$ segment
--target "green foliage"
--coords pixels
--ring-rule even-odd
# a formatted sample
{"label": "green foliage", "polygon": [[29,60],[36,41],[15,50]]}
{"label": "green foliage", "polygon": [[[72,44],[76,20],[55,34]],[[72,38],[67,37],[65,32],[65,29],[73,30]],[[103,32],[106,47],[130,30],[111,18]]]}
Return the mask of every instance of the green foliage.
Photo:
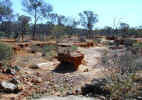
{"label": "green foliage", "polygon": [[96,13],[95,15],[93,11],[84,11],[81,13],[79,13],[79,15],[81,19],[80,18],[81,24],[82,26],[90,30],[94,29],[93,28],[93,25],[98,22],[98,16]]}
{"label": "green foliage", "polygon": [[4,37],[5,35],[5,33],[0,31],[0,37]]}
{"label": "green foliage", "polygon": [[1,0],[0,3],[0,13],[1,19],[0,17],[0,22],[6,19],[7,19],[12,16],[12,12],[13,12],[11,7],[12,5],[11,1],[9,0]]}
{"label": "green foliage", "polygon": [[113,55],[114,54],[110,55],[107,56],[106,54],[103,58],[102,56],[102,61],[104,65],[105,66],[109,69],[114,69],[118,71],[123,74],[124,73],[134,73],[136,70],[137,64],[135,60],[137,57],[137,56],[127,52],[123,54],[118,53],[118,54],[116,53]]}
{"label": "green foliage", "polygon": [[136,43],[132,45],[135,47],[142,48],[142,43]]}
{"label": "green foliage", "polygon": [[49,4],[48,4],[42,0],[23,0],[23,7],[24,9],[23,10],[25,11],[30,15],[34,17],[34,21],[33,32],[33,39],[35,39],[35,36],[37,27],[36,26],[39,19],[39,18],[43,18],[47,17],[49,13],[53,10],[53,7]]}
{"label": "green foliage", "polygon": [[110,73],[106,79],[107,80],[105,89],[109,90],[110,92],[110,94],[109,99],[112,100],[132,100],[130,99],[134,100],[135,96],[138,95],[139,91],[137,87],[137,83],[135,82],[136,72],[136,65],[137,65],[135,61],[135,56],[131,54],[127,53],[123,55],[116,55],[110,58],[106,58],[104,64],[105,62],[105,64],[108,68],[109,69],[109,73]]}
{"label": "green foliage", "polygon": [[49,52],[53,50],[56,50],[56,46],[52,45],[48,45],[43,48],[45,50],[43,51]]}
{"label": "green foliage", "polygon": [[48,60],[53,60],[51,59],[57,55],[56,48],[56,46],[52,45],[48,45],[43,48],[43,52],[44,56],[48,58]]}
{"label": "green foliage", "polygon": [[62,34],[63,36],[65,32],[65,27],[64,26],[56,25],[57,26],[53,27],[52,32],[56,37],[57,39],[61,38]]}
{"label": "green foliage", "polygon": [[38,47],[40,46],[32,45],[34,46],[31,46],[32,51],[38,52],[42,52],[42,48]]}
{"label": "green foliage", "polygon": [[71,46],[71,50],[74,51],[78,50],[77,49],[77,46]]}
{"label": "green foliage", "polygon": [[9,45],[2,43],[0,43],[0,61],[3,61],[8,60],[13,56],[13,52],[11,47]]}
{"label": "green foliage", "polygon": [[133,98],[134,100],[134,97],[138,94],[138,90],[137,85],[134,79],[135,79],[135,73],[127,73],[123,74],[117,73],[111,73],[111,76],[105,80],[107,80],[107,85],[106,83],[105,89],[109,90],[110,92],[110,96],[108,97],[112,99],[110,100],[129,100]]}
{"label": "green foliage", "polygon": [[97,39],[96,40],[95,38],[94,43],[100,43],[101,40]]}

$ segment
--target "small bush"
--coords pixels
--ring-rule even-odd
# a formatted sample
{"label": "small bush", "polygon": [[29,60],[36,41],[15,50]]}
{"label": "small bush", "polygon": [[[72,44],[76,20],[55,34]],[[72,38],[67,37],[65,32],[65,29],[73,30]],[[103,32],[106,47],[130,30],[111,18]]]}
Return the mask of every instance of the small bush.
{"label": "small bush", "polygon": [[36,45],[32,46],[31,45],[31,50],[35,52],[42,52],[42,48],[41,48],[38,46],[34,46]]}
{"label": "small bush", "polygon": [[112,100],[133,100],[138,93],[139,93],[138,90],[137,83],[135,81],[135,76],[134,72],[133,74],[127,73],[126,75],[126,73],[122,75],[121,73],[112,73],[114,74],[110,74],[112,75],[106,79],[107,81],[107,85],[106,83],[105,89],[110,91],[110,96],[108,97]]}
{"label": "small bush", "polygon": [[142,48],[142,43],[134,43],[133,46],[135,47]]}
{"label": "small bush", "polygon": [[115,53],[117,54],[107,56],[106,54],[103,58],[102,56],[102,62],[105,67],[111,70],[112,69],[118,70],[116,71],[122,74],[125,73],[134,73],[136,70],[137,64],[135,58],[136,60],[137,56],[129,52],[126,53],[122,54],[120,54],[118,53],[119,54]]}
{"label": "small bush", "polygon": [[53,50],[56,50],[56,46],[52,45],[48,45],[43,48],[45,52],[49,52]]}
{"label": "small bush", "polygon": [[77,46],[71,46],[70,50],[71,48],[71,51],[76,51],[77,50]]}
{"label": "small bush", "polygon": [[49,46],[45,46],[43,49],[43,56],[47,57],[48,59],[49,60],[53,60],[51,59],[57,55],[56,48],[56,46],[52,45],[47,45]]}
{"label": "small bush", "polygon": [[11,47],[9,45],[2,43],[0,43],[0,61],[10,60],[10,59],[13,55],[13,51]]}
{"label": "small bush", "polygon": [[110,95],[109,98],[111,100],[134,100],[134,99],[139,92],[139,89],[137,87],[137,83],[135,82],[136,72],[136,67],[137,65],[135,61],[136,56],[131,54],[132,53],[126,53],[122,55],[115,55],[111,57],[105,57],[105,59],[103,59],[105,65],[107,66],[109,70],[109,74],[107,78],[106,77],[107,82],[106,83],[105,89],[110,91]]}
{"label": "small bush", "polygon": [[96,39],[95,38],[94,43],[100,43],[102,41],[98,39]]}

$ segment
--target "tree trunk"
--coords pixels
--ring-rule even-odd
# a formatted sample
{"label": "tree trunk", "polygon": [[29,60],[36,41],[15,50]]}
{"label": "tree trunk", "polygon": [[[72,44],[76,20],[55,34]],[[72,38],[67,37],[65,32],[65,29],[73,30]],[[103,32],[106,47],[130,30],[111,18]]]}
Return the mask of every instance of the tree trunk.
{"label": "tree trunk", "polygon": [[24,32],[22,32],[21,34],[22,42],[24,39]]}
{"label": "tree trunk", "polygon": [[34,23],[33,34],[33,38],[32,36],[33,40],[35,40],[36,30],[37,18],[37,12],[35,7],[35,12],[34,19]]}
{"label": "tree trunk", "polygon": [[93,34],[92,30],[88,30],[88,33],[89,37],[88,35],[89,39],[93,39]]}
{"label": "tree trunk", "polygon": [[19,35],[19,33],[17,32],[15,32],[16,36],[15,34],[14,39],[17,39]]}

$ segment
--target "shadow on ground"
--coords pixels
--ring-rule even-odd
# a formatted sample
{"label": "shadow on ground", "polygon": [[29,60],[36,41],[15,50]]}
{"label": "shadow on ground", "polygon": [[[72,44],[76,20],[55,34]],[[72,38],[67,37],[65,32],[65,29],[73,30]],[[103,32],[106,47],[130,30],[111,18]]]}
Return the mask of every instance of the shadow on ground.
{"label": "shadow on ground", "polygon": [[53,72],[60,73],[71,73],[75,71],[76,71],[74,65],[74,64],[67,62],[62,62],[56,67],[57,68],[53,70]]}

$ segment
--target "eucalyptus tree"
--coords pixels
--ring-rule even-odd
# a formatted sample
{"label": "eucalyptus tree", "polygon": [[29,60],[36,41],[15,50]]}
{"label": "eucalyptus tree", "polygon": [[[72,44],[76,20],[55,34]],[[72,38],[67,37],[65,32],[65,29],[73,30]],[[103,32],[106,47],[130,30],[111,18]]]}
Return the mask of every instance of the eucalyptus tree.
{"label": "eucalyptus tree", "polygon": [[5,21],[6,21],[11,18],[13,11],[11,7],[12,7],[12,4],[10,0],[0,0],[0,22]]}
{"label": "eucalyptus tree", "polygon": [[126,23],[120,23],[120,28],[121,32],[127,34],[129,29],[129,25]]}
{"label": "eucalyptus tree", "polygon": [[67,16],[65,25],[67,29],[67,32],[71,35],[73,35],[75,32],[75,30],[80,23],[78,20],[72,17],[68,17]]}
{"label": "eucalyptus tree", "polygon": [[81,13],[79,13],[80,18],[80,22],[83,27],[87,29],[89,34],[88,37],[91,38],[93,36],[92,31],[95,23],[96,24],[98,21],[98,16],[96,13],[95,15],[93,11],[84,11]]}
{"label": "eucalyptus tree", "polygon": [[28,16],[26,16],[22,15],[18,17],[18,21],[20,26],[20,30],[22,41],[24,39],[24,35],[29,29],[29,21],[32,19]]}
{"label": "eucalyptus tree", "polygon": [[36,27],[37,23],[40,18],[44,18],[48,16],[51,11],[52,13],[53,7],[51,5],[42,0],[23,0],[23,4],[22,2],[24,9],[23,10],[33,17],[34,21],[33,32],[33,36],[32,34],[33,38],[34,39],[35,39],[36,33]]}

